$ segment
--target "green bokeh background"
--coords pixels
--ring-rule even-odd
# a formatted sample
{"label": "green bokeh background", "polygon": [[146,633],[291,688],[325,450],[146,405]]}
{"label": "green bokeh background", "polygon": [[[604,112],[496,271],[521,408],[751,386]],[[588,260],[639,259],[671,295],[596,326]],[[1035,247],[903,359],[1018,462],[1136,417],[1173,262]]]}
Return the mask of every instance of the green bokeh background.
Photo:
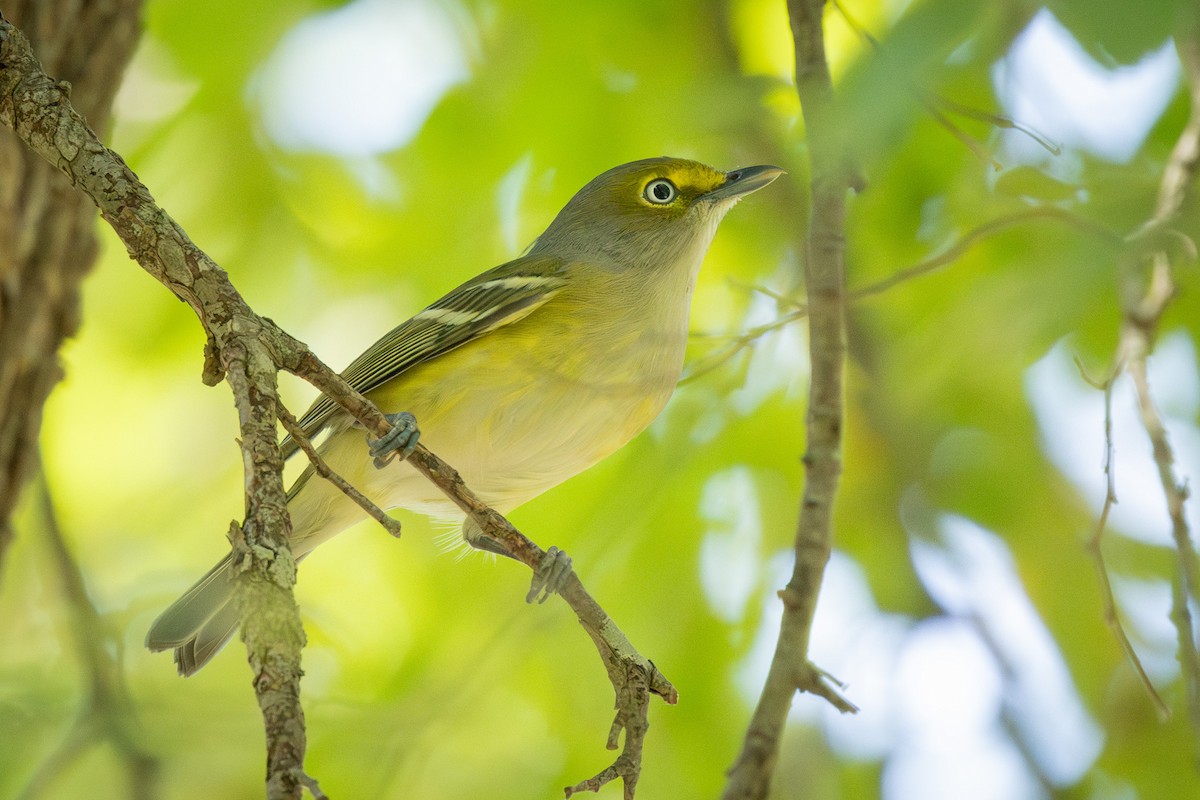
{"label": "green bokeh background", "polygon": [[[474,0],[456,8],[470,37],[469,78],[446,93],[414,139],[371,160],[394,190],[373,195],[359,178],[364,161],[283,149],[270,140],[260,117],[253,77],[293,24],[336,3],[149,0],[145,37],[117,110],[112,143],[196,242],[226,268],[250,303],[339,367],[401,319],[466,278],[518,254],[580,185],[615,163],[668,153],[727,167],[776,162],[790,176],[741,204],[722,225],[696,292],[692,329],[725,336],[764,320],[752,285],[797,292],[806,212],[807,151],[791,78],[791,45],[783,3],[760,0],[561,3]],[[836,546],[861,566],[880,609],[915,620],[942,614],[912,569],[903,504],[916,490],[928,508],[959,514],[997,533],[1011,550],[1028,596],[1060,649],[1085,708],[1105,734],[1104,750],[1079,783],[1044,790],[1062,797],[1183,797],[1196,788],[1195,742],[1177,676],[1159,686],[1177,714],[1160,725],[1103,621],[1095,577],[1079,543],[1092,527],[1100,498],[1083,496],[1049,461],[1023,385],[1025,371],[1062,338],[1097,372],[1110,360],[1120,325],[1112,242],[1051,220],[1016,227],[979,245],[945,269],[853,306],[844,482],[838,508]],[[400,542],[364,522],[305,561],[297,589],[309,638],[303,692],[310,733],[309,770],[333,797],[545,798],[604,767],[612,695],[591,645],[564,605],[525,606],[526,571],[512,564],[445,554],[438,525],[406,514]],[[85,287],[83,329],[62,354],[67,376],[47,406],[43,442],[46,475],[65,531],[122,662],[147,745],[163,760],[162,798],[262,796],[262,732],[240,644],[187,682],[140,644],[153,616],[224,552],[229,520],[241,517],[241,468],[229,391],[200,384],[203,335],[191,312],[130,262],[117,239],[98,222],[104,255]],[[681,691],[679,706],[653,705],[639,798],[716,797],[751,708],[738,676],[776,588],[766,562],[789,546],[802,485],[806,375],[803,328],[792,327],[684,385],[653,428],[610,460],[511,515],[535,541],[570,551],[585,585]],[[833,10],[828,15],[830,59],[846,105],[847,143],[868,184],[850,203],[848,272],[853,286],[887,277],[985,221],[1047,201],[1127,234],[1149,217],[1163,164],[1188,111],[1183,87],[1129,163],[1110,164],[1079,151],[1067,191],[1038,168],[996,174],[922,107],[916,87],[981,110],[998,108],[990,71],[1041,4],[938,1],[910,4],[854,0],[847,9],[883,42],[873,49]],[[12,797],[74,722],[87,685],[34,504],[27,503],[0,592],[0,797]],[[1090,55],[1109,65],[1132,64],[1167,40],[1186,2],[1047,2]],[[773,797],[878,797],[885,759],[847,759],[806,722],[790,727]],[[748,601],[733,614],[710,603],[700,571],[705,534],[722,528],[705,506],[756,530]],[[53,797],[122,797],[126,777],[106,744],[67,767],[49,789]],[[1174,574],[1168,549],[1110,536],[1112,570],[1159,583]],[[1200,329],[1194,266],[1185,266],[1163,331],[1195,339]],[[710,497],[713,475],[747,474],[757,509]],[[297,413],[313,398],[312,390],[285,377],[285,395]],[[968,134],[991,147],[998,137],[984,122],[956,118]],[[692,361],[700,364],[723,340],[697,336]],[[1193,203],[1177,225],[1192,237],[1200,232]],[[950,434],[966,432],[971,442],[946,455]]]}

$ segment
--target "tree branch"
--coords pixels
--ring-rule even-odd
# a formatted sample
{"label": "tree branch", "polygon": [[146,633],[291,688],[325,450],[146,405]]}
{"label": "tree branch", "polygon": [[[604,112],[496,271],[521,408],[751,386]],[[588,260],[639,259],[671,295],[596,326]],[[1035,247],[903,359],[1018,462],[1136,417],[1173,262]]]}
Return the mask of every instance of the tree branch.
{"label": "tree branch", "polygon": [[[289,525],[281,476],[282,460],[276,442],[274,343],[264,325],[228,281],[226,273],[192,243],[178,224],[156,206],[149,192],[118,156],[107,149],[70,104],[68,83],[50,80],[35,58],[24,35],[7,22],[0,22],[0,118],[33,150],[65,173],[74,185],[92,199],[138,263],[195,310],[210,342],[204,377],[211,384],[218,375],[228,377],[238,411],[246,487],[246,523],[231,538],[235,560],[243,569],[238,584],[238,601],[246,623],[242,628],[255,678],[254,685],[266,727],[268,746],[268,798],[300,798],[303,779],[304,725],[299,696],[301,624],[292,594],[294,567],[287,538]],[[264,637],[285,632],[293,634],[274,641]]]}
{"label": "tree branch", "polygon": [[[291,591],[295,567],[287,541],[289,527],[275,428],[279,405],[274,381],[279,368],[300,376],[336,401],[370,432],[382,436],[392,427],[380,411],[321,362],[306,346],[252,311],[230,282],[226,273],[193,243],[179,225],[156,204],[148,190],[118,156],[103,145],[69,104],[69,86],[49,79],[35,59],[24,36],[9,23],[0,21],[0,121],[12,128],[29,147],[63,171],[77,188],[92,198],[138,264],[194,309],[207,335],[203,380],[211,386],[224,379],[230,383],[238,410],[247,493],[246,524],[230,529],[236,564],[240,565],[239,592],[243,629],[268,738],[268,797],[293,798],[315,783],[303,773],[304,722],[299,700],[299,656],[304,634]],[[626,730],[625,747],[606,781],[621,776],[630,797],[639,771],[649,692],[676,703],[677,691],[655,666],[638,652],[572,574],[561,593],[595,643],[615,690],[617,713],[607,743],[614,749],[618,731]],[[442,489],[488,536],[502,543],[518,560],[535,569],[546,553],[467,489],[456,471],[420,444],[407,461]]]}
{"label": "tree branch", "polygon": [[1115,382],[1123,369],[1123,365],[1118,364],[1103,381],[1096,381],[1088,375],[1082,363],[1077,358],[1077,365],[1085,381],[1095,388],[1103,392],[1105,413],[1104,422],[1105,450],[1103,466],[1106,483],[1106,491],[1100,514],[1092,534],[1085,545],[1097,576],[1100,589],[1104,620],[1109,627],[1142,685],[1159,713],[1160,720],[1165,721],[1170,715],[1170,710],[1154,686],[1128,636],[1121,621],[1114,595],[1102,546],[1102,542],[1111,510],[1117,503],[1113,432],[1112,398]]}
{"label": "tree branch", "polygon": [[795,541],[795,561],[790,582],[780,595],[784,608],[779,637],[762,694],[750,722],[741,753],[732,768],[722,797],[726,800],[763,798],[767,795],[788,711],[796,690],[821,694],[845,712],[855,708],[834,691],[826,675],[808,661],[809,640],[817,599],[832,542],[833,507],[841,472],[841,436],[843,417],[843,367],[845,355],[845,312],[844,237],[845,193],[853,181],[840,149],[833,111],[833,91],[823,42],[823,0],[788,0],[796,57],[796,83],[808,135],[811,164],[811,214],[808,224],[808,249],[804,264],[808,301],[811,378],[807,422],[808,443],[805,458],[805,486]]}
{"label": "tree branch", "polygon": [[[1017,226],[1045,220],[1055,220],[1105,239],[1114,247],[1123,247],[1127,242],[1104,225],[1055,206],[1037,206],[1018,211],[984,222],[966,232],[936,254],[907,267],[897,270],[885,278],[848,290],[846,294],[847,301],[854,302],[881,294],[898,286],[942,269],[955,262],[977,244]],[[681,383],[693,381],[719,367],[764,336],[807,317],[808,307],[768,291],[761,287],[751,287],[756,291],[768,294],[782,305],[793,305],[792,309],[773,320],[750,328],[733,336],[722,346],[693,365]]]}
{"label": "tree branch", "polygon": [[[1172,619],[1177,633],[1177,654],[1186,691],[1188,713],[1200,753],[1200,661],[1189,603],[1200,600],[1200,570],[1184,508],[1189,489],[1175,477],[1175,455],[1149,385],[1147,359],[1152,352],[1159,326],[1176,292],[1167,249],[1156,249],[1145,258],[1124,258],[1119,276],[1124,315],[1114,364],[1128,372],[1134,385],[1140,419],[1149,439],[1167,507],[1177,559],[1177,572],[1173,585]],[[1175,39],[1189,87],[1191,104],[1190,115],[1176,142],[1162,175],[1155,211],[1139,234],[1162,231],[1179,213],[1200,169],[1200,13],[1195,8]]]}
{"label": "tree branch", "polygon": [[284,428],[308,458],[313,468],[317,474],[334,485],[350,499],[362,508],[365,513],[380,524],[386,531],[398,539],[401,534],[401,526],[399,521],[391,517],[337,473],[332,470],[320,455],[293,415],[281,403],[277,409],[279,420]]}
{"label": "tree branch", "polygon": [[58,574],[69,613],[72,633],[88,680],[86,701],[76,720],[59,745],[43,760],[18,796],[18,800],[33,800],[42,795],[55,778],[73,761],[105,738],[109,741],[125,765],[133,800],[150,800],[155,796],[160,767],[159,760],[144,746],[120,665],[114,654],[119,648],[87,592],[82,574],[66,543],[44,473],[40,473],[35,479],[41,533],[49,547],[55,570]]}

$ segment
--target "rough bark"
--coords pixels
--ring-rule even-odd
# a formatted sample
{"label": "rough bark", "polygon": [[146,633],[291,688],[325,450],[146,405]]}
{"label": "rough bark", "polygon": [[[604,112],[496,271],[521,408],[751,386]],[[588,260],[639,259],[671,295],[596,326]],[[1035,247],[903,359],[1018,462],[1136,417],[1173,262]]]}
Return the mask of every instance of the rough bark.
{"label": "rough bark", "polygon": [[[44,402],[63,373],[57,355],[60,345],[79,328],[80,285],[97,253],[94,225],[97,210],[88,198],[74,189],[60,171],[27,148],[16,136],[0,132],[0,410],[0,567],[12,535],[10,519],[23,487],[34,470]],[[3,14],[27,32],[48,70],[73,85],[72,101],[98,131],[106,130],[113,99],[140,34],[141,0],[18,0],[4,3]]]}

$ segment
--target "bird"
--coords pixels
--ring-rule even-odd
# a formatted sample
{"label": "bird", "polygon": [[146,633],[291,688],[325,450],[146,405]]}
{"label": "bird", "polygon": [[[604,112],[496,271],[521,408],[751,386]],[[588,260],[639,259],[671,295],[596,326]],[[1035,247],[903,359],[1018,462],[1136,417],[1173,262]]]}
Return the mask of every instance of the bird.
{"label": "bird", "polygon": [[[633,161],[605,171],[578,190],[524,254],[468,280],[380,338],[340,373],[347,383],[373,401],[396,425],[395,437],[384,437],[402,450],[415,446],[415,437],[460,472],[467,485],[497,512],[506,513],[606,458],[644,430],[664,408],[682,375],[692,295],[700,268],[720,221],[739,200],[773,182],[784,170],[766,164],[723,172],[694,160],[664,157]],[[401,508],[438,518],[463,519],[463,513],[408,463],[379,468],[386,459],[377,441],[369,450],[360,427],[328,397],[321,396],[298,421],[306,436],[325,435],[317,450],[328,465],[385,510]],[[211,660],[236,631],[241,617],[233,598],[235,569],[228,554],[154,621],[145,640],[150,651],[173,649],[178,672],[190,676]],[[287,492],[291,551],[298,560],[363,517],[363,511],[309,465]],[[468,517],[463,523],[463,539],[475,548],[503,552]],[[279,444],[286,459],[299,449],[289,436]]]}

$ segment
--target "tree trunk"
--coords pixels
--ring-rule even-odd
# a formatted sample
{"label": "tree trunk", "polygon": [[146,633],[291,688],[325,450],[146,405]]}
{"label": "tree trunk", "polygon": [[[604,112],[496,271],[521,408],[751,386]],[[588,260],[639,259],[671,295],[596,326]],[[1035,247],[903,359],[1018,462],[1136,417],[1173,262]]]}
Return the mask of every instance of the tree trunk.
{"label": "tree trunk", "polygon": [[[57,356],[60,345],[79,327],[80,286],[97,253],[94,225],[96,210],[87,197],[73,188],[61,172],[27,149],[16,137],[4,131],[0,136],[0,566],[12,536],[11,515],[34,465],[43,405],[62,372]],[[30,37],[48,73],[73,84],[73,104],[84,114],[95,131],[105,132],[113,99],[139,37],[142,0],[17,0],[3,4],[3,13]]]}

